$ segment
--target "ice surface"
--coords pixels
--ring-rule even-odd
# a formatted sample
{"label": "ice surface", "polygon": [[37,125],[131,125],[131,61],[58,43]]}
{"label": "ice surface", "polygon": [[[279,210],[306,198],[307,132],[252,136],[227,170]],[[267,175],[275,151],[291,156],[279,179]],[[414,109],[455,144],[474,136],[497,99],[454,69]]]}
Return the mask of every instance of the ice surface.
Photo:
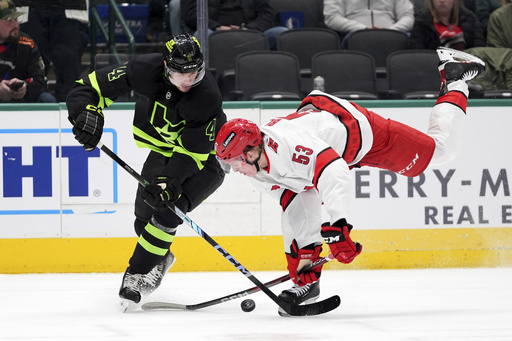
{"label": "ice surface", "polygon": [[[345,271],[327,270],[323,272],[321,287],[321,299],[336,294],[341,295],[342,305],[333,312],[313,317],[280,317],[277,313],[277,305],[261,292],[249,296],[256,301],[256,309],[249,313],[242,312],[239,299],[195,311],[143,311],[139,309],[124,314],[120,312],[117,294],[123,274],[48,274],[0,275],[0,340],[95,340],[180,340],[306,340],[398,341],[443,340],[491,340],[512,341],[512,267],[486,269],[371,270],[359,270]],[[196,304],[255,286],[239,272],[169,273],[164,279],[161,287],[143,302],[159,300],[185,304]],[[284,272],[253,272],[262,283],[278,277]],[[289,286],[288,282],[271,288],[277,294]]]}

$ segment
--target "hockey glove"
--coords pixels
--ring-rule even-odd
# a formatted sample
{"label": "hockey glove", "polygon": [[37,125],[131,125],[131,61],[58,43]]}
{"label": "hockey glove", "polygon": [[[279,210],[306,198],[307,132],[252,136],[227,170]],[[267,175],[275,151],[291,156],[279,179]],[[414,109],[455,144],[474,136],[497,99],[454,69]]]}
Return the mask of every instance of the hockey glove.
{"label": "hockey glove", "polygon": [[74,126],[72,130],[76,140],[83,146],[86,151],[93,151],[101,138],[104,124],[104,116],[101,109],[93,105],[89,104],[79,115],[74,123]]}
{"label": "hockey glove", "polygon": [[[287,268],[289,272],[290,277],[295,284],[306,285],[306,284],[316,282],[320,278],[322,267],[324,265],[320,265],[306,272],[301,272],[300,269],[305,266],[319,259],[323,246],[311,244],[301,249],[298,248],[297,241],[294,239],[290,247],[290,254],[286,253],[286,256],[288,264]],[[308,261],[306,263],[302,260]]]}
{"label": "hockey glove", "polygon": [[170,179],[165,176],[157,176],[152,183],[144,187],[144,190],[142,194],[142,197],[146,203],[154,209],[160,210],[165,208],[166,206],[165,202],[174,203],[178,199],[181,194],[181,188],[180,184]]}
{"label": "hockey glove", "polygon": [[334,226],[323,225],[321,229],[321,234],[325,243],[329,245],[330,250],[339,262],[347,264],[353,261],[355,257],[361,253],[362,249],[362,245],[358,243],[353,242],[350,237],[350,232],[352,228],[352,225],[348,224],[345,219],[341,219],[332,225]]}

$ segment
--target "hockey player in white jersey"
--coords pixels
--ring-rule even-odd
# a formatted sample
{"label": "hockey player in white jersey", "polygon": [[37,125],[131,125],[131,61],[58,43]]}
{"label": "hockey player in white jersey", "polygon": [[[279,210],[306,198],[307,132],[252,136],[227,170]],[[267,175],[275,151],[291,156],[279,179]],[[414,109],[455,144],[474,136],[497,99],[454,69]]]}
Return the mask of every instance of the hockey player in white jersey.
{"label": "hockey player in white jersey", "polygon": [[282,291],[280,298],[294,304],[308,303],[318,298],[321,266],[304,273],[299,271],[304,265],[317,260],[322,249],[322,238],[337,260],[343,263],[350,263],[362,252],[362,245],[351,240],[350,233],[353,227],[347,220],[347,209],[350,196],[350,169],[364,166],[377,167],[410,177],[418,176],[430,165],[439,165],[451,160],[456,156],[462,127],[466,112],[468,89],[466,82],[485,73],[485,64],[478,58],[453,49],[439,48],[437,52],[440,59],[439,68],[442,81],[440,95],[431,113],[428,131],[424,133],[396,121],[384,118],[356,104],[319,91],[313,91],[304,99],[296,112],[287,116],[274,119],[260,127],[246,119],[233,119],[224,124],[216,139],[215,147],[218,158],[234,170],[250,177],[252,183],[261,191],[277,197],[282,208],[282,229],[289,274],[295,285],[290,289]]}

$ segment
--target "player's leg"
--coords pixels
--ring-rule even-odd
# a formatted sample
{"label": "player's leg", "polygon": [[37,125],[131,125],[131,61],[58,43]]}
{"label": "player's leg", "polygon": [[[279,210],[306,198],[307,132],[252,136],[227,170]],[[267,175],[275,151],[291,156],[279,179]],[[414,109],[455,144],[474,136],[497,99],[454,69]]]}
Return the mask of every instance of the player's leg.
{"label": "player's leg", "polygon": [[[174,255],[169,251],[177,226],[180,222],[179,218],[175,216],[166,220],[153,217],[154,213],[153,209],[145,203],[141,195],[143,190],[143,186],[139,184],[136,197],[135,206],[135,214],[136,218],[134,224],[136,233],[139,238],[132,256],[129,261],[129,266],[124,274],[119,294],[119,296],[127,302],[130,301],[138,303],[143,295],[147,295],[156,289],[160,284],[163,277],[171,267],[175,260]],[[152,180],[156,175],[161,173],[166,163],[166,158],[161,154],[154,152],[150,152],[144,164],[141,175],[145,179]]]}
{"label": "player's leg", "polygon": [[456,155],[467,104],[468,88],[465,82],[483,74],[484,70],[484,64],[480,59],[462,52],[444,48],[439,50],[440,63],[439,68],[441,75],[442,84],[440,96],[431,112],[429,127],[426,134],[397,121],[387,120],[368,111],[373,133],[373,146],[360,162],[359,166],[370,166],[389,170],[405,176],[412,177],[419,175],[430,165],[439,165],[451,160]]}
{"label": "player's leg", "polygon": [[467,104],[467,100],[469,92],[466,82],[475,78],[485,75],[485,63],[478,58],[469,54],[456,50],[445,48],[439,48],[437,51],[440,61],[439,66],[439,70],[441,77],[441,86],[440,95],[431,113],[427,134],[435,140],[436,146],[431,165],[441,165],[453,159],[457,154],[460,142],[463,125],[465,118]]}
{"label": "player's leg", "polygon": [[[300,273],[300,270],[305,266],[319,259],[322,248],[322,238],[320,234],[320,227],[322,223],[321,207],[322,203],[316,190],[310,190],[296,194],[285,190],[284,195],[289,197],[285,204],[282,200],[281,202],[284,208],[282,215],[281,222],[285,251],[288,265],[287,267],[294,284],[291,288],[284,291],[278,296],[286,302],[294,304],[312,303],[320,296],[319,280],[321,273],[322,267],[317,267],[306,273]],[[281,308],[278,313],[283,316],[288,315]]]}
{"label": "player's leg", "polygon": [[[183,221],[169,209],[155,211],[144,202],[141,196],[142,188],[139,186],[135,207],[136,220],[135,227],[139,239],[126,271],[119,294],[121,298],[138,303],[142,296],[148,295],[160,285],[163,277],[168,271],[174,262],[174,255],[169,251],[178,227]],[[217,189],[223,183],[224,173],[213,155],[202,170],[189,178],[182,185],[182,194],[180,198],[175,204],[182,212],[190,212],[195,208]],[[157,174],[161,174],[167,159],[156,152],[151,152],[143,167],[142,176],[147,179],[151,179]]]}

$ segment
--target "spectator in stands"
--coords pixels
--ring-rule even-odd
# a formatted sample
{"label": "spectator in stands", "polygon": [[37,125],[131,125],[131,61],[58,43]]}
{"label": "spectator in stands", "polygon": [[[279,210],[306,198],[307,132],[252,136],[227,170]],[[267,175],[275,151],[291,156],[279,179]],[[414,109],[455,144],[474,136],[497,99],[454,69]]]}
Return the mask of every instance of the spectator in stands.
{"label": "spectator in stands", "polygon": [[[264,32],[268,39],[270,48],[275,49],[277,36],[288,28],[280,26],[274,26],[274,11],[269,0],[251,0],[247,1],[231,0],[208,0],[208,34],[218,30],[246,29],[250,29]],[[197,10],[196,1],[186,0],[182,0],[181,5],[182,17],[186,25],[194,30],[197,30]]]}
{"label": "spectator in stands", "polygon": [[347,39],[350,33],[361,30],[368,29],[391,29],[405,32],[409,32],[412,29],[414,21],[414,6],[410,0],[382,0],[372,1],[350,0],[324,0],[324,17],[325,25],[329,28],[337,31],[342,39],[342,48],[347,48]]}
{"label": "spectator in stands", "polygon": [[426,0],[426,5],[416,16],[410,39],[412,49],[435,49],[440,46],[448,47],[459,50],[464,50],[472,47],[485,46],[485,40],[483,32],[478,19],[474,13],[468,10],[460,4],[460,0]]}
{"label": "spectator in stands", "polygon": [[149,0],[149,13],[148,17],[147,38],[147,42],[166,42],[170,34],[166,18],[166,6],[169,0]]}
{"label": "spectator in stands", "polygon": [[169,19],[170,27],[172,35],[176,35],[186,33],[193,33],[190,28],[186,27],[182,19],[181,10],[181,0],[169,0]]}
{"label": "spectator in stands", "polygon": [[28,14],[28,18],[24,16],[20,18],[21,30],[33,38],[40,50],[46,67],[46,73],[52,63],[56,78],[55,95],[58,102],[65,102],[68,93],[76,80],[81,78],[82,55],[88,43],[88,12],[89,0],[14,0],[15,4]]}
{"label": "spectator in stands", "polygon": [[[484,92],[488,91],[505,90],[512,90],[512,48],[494,47],[476,47],[465,50],[465,51],[481,58],[486,64],[486,73],[484,77],[475,80],[475,82],[479,84]],[[505,92],[510,94],[510,91]]]}
{"label": "spectator in stands", "polygon": [[10,0],[0,0],[0,98],[0,102],[19,102],[23,103],[40,102],[51,102],[56,103],[56,99],[50,94],[45,92],[47,86],[43,62],[37,46],[31,38],[24,33],[20,32],[19,24],[17,18],[24,13],[17,11],[14,3]]}
{"label": "spectator in stands", "polygon": [[465,7],[467,9],[474,13],[476,13],[477,0],[460,0],[462,1],[461,5]]}
{"label": "spectator in stands", "polygon": [[475,81],[480,84],[485,91],[506,90],[504,89],[512,90],[512,5],[509,0],[508,3],[504,2],[502,7],[492,12],[489,18],[487,37],[487,47],[472,48],[466,51],[479,57],[485,61],[487,72],[485,76]]}
{"label": "spectator in stands", "polygon": [[426,1],[424,0],[410,0],[413,5],[414,9],[414,15],[416,16],[423,7],[426,6]]}
{"label": "spectator in stands", "polygon": [[512,48],[512,5],[509,0],[508,0],[508,4],[506,4],[492,13],[489,18],[487,37],[487,47],[495,47]]}
{"label": "spectator in stands", "polygon": [[489,17],[492,12],[502,6],[501,0],[480,0],[476,2],[476,7],[474,12],[479,20],[482,28],[484,32],[484,36],[486,36]]}

